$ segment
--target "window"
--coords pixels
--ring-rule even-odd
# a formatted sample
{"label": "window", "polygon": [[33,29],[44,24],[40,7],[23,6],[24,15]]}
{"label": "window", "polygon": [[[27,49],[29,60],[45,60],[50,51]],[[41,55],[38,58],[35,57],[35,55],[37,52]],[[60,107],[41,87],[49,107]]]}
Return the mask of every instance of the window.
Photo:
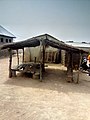
{"label": "window", "polygon": [[85,43],[87,42],[83,42],[81,43]]}
{"label": "window", "polygon": [[3,38],[1,38],[1,42],[3,42]]}
{"label": "window", "polygon": [[11,39],[9,39],[10,44],[11,43]]}
{"label": "window", "polygon": [[8,43],[8,39],[6,39],[6,43]]}

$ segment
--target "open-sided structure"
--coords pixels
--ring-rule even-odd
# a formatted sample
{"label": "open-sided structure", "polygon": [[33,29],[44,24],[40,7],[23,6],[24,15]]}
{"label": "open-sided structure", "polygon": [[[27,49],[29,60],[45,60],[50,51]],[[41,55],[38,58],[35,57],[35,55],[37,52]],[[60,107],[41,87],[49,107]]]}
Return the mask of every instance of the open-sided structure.
{"label": "open-sided structure", "polygon": [[[27,47],[33,47],[40,46],[40,51],[42,51],[42,54],[40,54],[41,59],[40,60],[40,80],[42,80],[43,71],[44,71],[45,55],[45,50],[47,45],[58,49],[60,50],[64,50],[66,51],[68,55],[67,62],[67,75],[70,76],[70,80],[74,79],[73,78],[73,52],[74,54],[78,53],[80,56],[81,59],[82,54],[86,52],[86,51],[79,49],[76,48],[72,46],[68,45],[61,41],[55,38],[50,35],[46,34],[43,35],[37,36],[26,40],[24,41],[13,43],[7,44],[2,46],[1,49],[6,49],[8,48],[10,53],[10,57],[9,70],[9,77],[12,77],[12,71],[11,67],[12,61],[12,50],[16,50],[17,52],[17,58],[18,56],[18,49],[22,49],[23,51],[23,64],[24,62],[24,48]],[[18,63],[19,65],[19,60]],[[80,64],[80,61],[79,62]]]}

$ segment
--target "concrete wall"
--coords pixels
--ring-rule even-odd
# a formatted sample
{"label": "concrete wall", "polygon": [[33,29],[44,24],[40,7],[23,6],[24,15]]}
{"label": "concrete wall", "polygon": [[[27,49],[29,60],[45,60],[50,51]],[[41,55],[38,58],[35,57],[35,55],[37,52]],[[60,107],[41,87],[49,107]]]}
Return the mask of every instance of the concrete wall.
{"label": "concrete wall", "polygon": [[[0,36],[0,45],[7,43],[9,43],[13,42],[13,38],[8,37],[4,36]],[[3,43],[2,41],[3,38]]]}
{"label": "concrete wall", "polygon": [[[3,45],[4,44],[13,42],[13,38],[4,36],[0,36],[0,45]],[[0,49],[0,57],[5,56],[5,57],[9,55],[8,52],[7,48],[6,50],[1,51]],[[3,41],[2,42],[2,40],[3,40]]]}

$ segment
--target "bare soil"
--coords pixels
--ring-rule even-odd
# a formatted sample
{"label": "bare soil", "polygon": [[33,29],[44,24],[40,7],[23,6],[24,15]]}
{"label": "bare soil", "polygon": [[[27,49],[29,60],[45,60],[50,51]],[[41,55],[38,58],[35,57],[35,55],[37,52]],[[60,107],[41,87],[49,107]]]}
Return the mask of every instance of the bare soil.
{"label": "bare soil", "polygon": [[90,77],[89,75],[88,77],[86,73],[80,73],[80,79],[79,84],[71,83],[66,82],[66,69],[65,67],[58,64],[50,64],[46,70],[44,77],[43,82],[41,82],[37,79],[33,79],[24,75],[21,75],[18,73],[17,77],[8,78],[8,71],[9,59],[7,58],[2,58],[4,59],[0,59],[0,120],[90,120]]}

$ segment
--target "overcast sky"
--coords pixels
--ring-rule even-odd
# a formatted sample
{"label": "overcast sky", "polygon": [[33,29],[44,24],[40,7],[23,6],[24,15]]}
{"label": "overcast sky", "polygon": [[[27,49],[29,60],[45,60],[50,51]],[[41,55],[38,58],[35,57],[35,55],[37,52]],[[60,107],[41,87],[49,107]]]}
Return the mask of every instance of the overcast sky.
{"label": "overcast sky", "polygon": [[90,0],[0,0],[0,25],[1,25],[5,28],[11,32],[18,38],[15,39],[20,40],[22,40],[39,35],[47,33],[55,37],[64,41],[69,40],[79,41],[83,41],[90,42]]}

